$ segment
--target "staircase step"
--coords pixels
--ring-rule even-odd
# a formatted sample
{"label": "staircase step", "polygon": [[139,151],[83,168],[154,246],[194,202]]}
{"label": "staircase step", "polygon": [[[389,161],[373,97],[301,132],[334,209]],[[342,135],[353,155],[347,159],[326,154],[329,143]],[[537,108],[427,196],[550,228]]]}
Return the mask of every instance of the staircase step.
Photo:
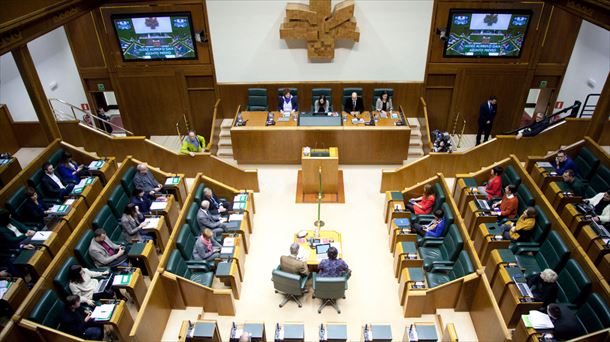
{"label": "staircase step", "polygon": [[228,147],[229,148],[225,147],[220,148],[220,146],[217,152],[217,156],[227,156],[225,157],[233,156],[233,153],[232,148]]}
{"label": "staircase step", "polygon": [[230,130],[221,130],[219,134],[219,137],[230,137]]}
{"label": "staircase step", "polygon": [[223,119],[223,120],[220,127],[224,129],[226,128],[229,129],[233,126],[232,125],[233,119]]}
{"label": "staircase step", "polygon": [[409,125],[409,126],[414,127],[420,127],[418,118],[413,117],[409,117],[408,116],[407,121]]}

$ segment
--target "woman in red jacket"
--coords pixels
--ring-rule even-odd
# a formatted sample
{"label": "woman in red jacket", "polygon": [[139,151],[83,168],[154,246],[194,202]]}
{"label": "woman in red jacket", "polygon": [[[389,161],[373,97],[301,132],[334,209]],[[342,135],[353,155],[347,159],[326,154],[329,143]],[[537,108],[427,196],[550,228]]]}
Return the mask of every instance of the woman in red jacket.
{"label": "woman in red jacket", "polygon": [[501,166],[497,166],[491,169],[491,176],[486,185],[484,186],[478,187],[479,191],[484,195],[487,195],[489,201],[493,198],[499,198],[503,196],[501,190],[502,186],[501,175],[503,173],[503,169]]}
{"label": "woman in red jacket", "polygon": [[432,189],[432,185],[426,184],[423,189],[423,194],[421,197],[415,198],[410,199],[406,205],[407,209],[416,214],[430,214],[435,201],[435,197]]}

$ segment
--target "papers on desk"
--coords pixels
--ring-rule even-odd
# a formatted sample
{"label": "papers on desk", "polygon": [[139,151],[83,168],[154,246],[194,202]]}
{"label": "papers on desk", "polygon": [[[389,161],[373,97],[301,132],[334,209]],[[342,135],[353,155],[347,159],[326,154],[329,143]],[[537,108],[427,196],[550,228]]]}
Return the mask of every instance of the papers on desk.
{"label": "papers on desk", "polygon": [[11,159],[0,159],[0,166],[10,163]]}
{"label": "papers on desk", "polygon": [[179,184],[180,180],[180,177],[171,177],[167,178],[164,184],[166,186],[175,185]]}
{"label": "papers on desk", "polygon": [[398,119],[399,115],[398,117],[398,113],[394,112],[392,113],[391,114],[391,118],[394,119]]}
{"label": "papers on desk", "polygon": [[6,293],[7,291],[8,293],[8,288],[0,288],[0,298],[4,298],[3,297]]}
{"label": "papers on desk", "polygon": [[130,274],[125,274],[123,275],[116,275],[114,276],[112,285],[115,286],[128,285],[131,279],[132,275]]}
{"label": "papers on desk", "polygon": [[0,283],[0,298],[2,298],[8,290],[13,283],[5,280],[1,280]]}
{"label": "papers on desk", "polygon": [[64,205],[70,206],[71,205],[77,200],[72,198],[71,199],[67,199],[64,203]]}
{"label": "papers on desk", "polygon": [[538,161],[537,163],[536,161],[536,166],[543,168],[553,168],[552,164],[550,162]]}
{"label": "papers on desk", "polygon": [[548,315],[537,310],[531,310],[528,315],[523,315],[524,323],[526,327],[531,327],[538,330],[549,329],[553,329],[554,327],[553,323]]}
{"label": "papers on desk", "polygon": [[229,217],[229,221],[243,221],[243,214],[231,214]]}
{"label": "papers on desk", "polygon": [[246,202],[248,197],[249,196],[245,193],[242,193],[238,194],[234,197],[233,202]]}
{"label": "papers on desk", "polygon": [[89,169],[92,170],[97,170],[101,168],[102,168],[105,163],[105,161],[103,160],[94,160],[96,161],[92,161],[88,166]]}
{"label": "papers on desk", "polygon": [[228,237],[223,240],[223,246],[226,247],[230,247],[235,246],[235,238],[231,237]]}
{"label": "papers on desk", "polygon": [[361,119],[355,118],[354,118],[351,120],[352,124],[363,124],[365,122],[364,119],[360,118]]}
{"label": "papers on desk", "polygon": [[314,253],[315,255],[315,250],[313,250],[310,252],[308,251],[304,248],[299,248],[299,250],[296,258],[300,261],[306,261],[309,259],[310,253]]}
{"label": "papers on desk", "polygon": [[234,247],[233,246],[229,246],[225,247],[223,246],[220,251],[220,254],[225,255],[232,255],[234,251]]}
{"label": "papers on desk", "polygon": [[167,203],[163,201],[156,201],[152,203],[151,202],[150,210],[164,210],[166,206]]}
{"label": "papers on desk", "polygon": [[159,222],[161,218],[159,217],[153,217],[149,218],[145,218],[146,224],[143,228],[144,229],[156,229],[158,226]]}
{"label": "papers on desk", "polygon": [[90,317],[96,321],[109,321],[116,305],[114,304],[102,304],[104,305],[96,306],[95,308]]}
{"label": "papers on desk", "polygon": [[31,241],[34,242],[41,242],[45,241],[49,238],[52,233],[52,231],[38,231],[32,236]]}
{"label": "papers on desk", "polygon": [[70,207],[67,205],[64,204],[60,205],[54,205],[49,209],[51,212],[51,214],[58,215],[65,215],[68,211]]}

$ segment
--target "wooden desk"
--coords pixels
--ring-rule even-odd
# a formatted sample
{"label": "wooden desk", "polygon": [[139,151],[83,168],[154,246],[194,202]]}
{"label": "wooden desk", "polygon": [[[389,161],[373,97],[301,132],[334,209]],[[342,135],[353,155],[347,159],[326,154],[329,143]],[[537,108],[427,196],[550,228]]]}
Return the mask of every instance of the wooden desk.
{"label": "wooden desk", "polygon": [[603,256],[610,253],[610,248],[607,248],[605,239],[599,236],[589,225],[585,225],[581,230],[577,238],[580,245],[589,257],[593,263],[597,265],[601,260]]}
{"label": "wooden desk", "polygon": [[[424,291],[428,289],[424,271],[423,268],[423,260],[419,260],[420,266],[407,267],[403,268],[399,280],[400,280],[399,287],[399,298],[400,304],[404,306],[410,291]],[[416,282],[423,282],[424,287],[416,287]]]}
{"label": "wooden desk", "polygon": [[[172,177],[168,177],[164,182],[163,188],[167,190],[175,197],[180,206],[184,205],[184,202],[188,193],[186,186],[185,178],[183,174],[179,174]],[[176,178],[178,182],[173,181]]]}
{"label": "wooden desk", "polygon": [[385,208],[384,217],[385,223],[389,223],[393,218],[406,218],[410,217],[410,213],[407,211],[405,211],[405,206],[404,197],[402,193],[397,191],[386,191],[386,196],[385,200],[386,204]]}
{"label": "wooden desk", "polygon": [[554,170],[541,167],[535,164],[532,169],[530,173],[534,181],[539,187],[543,192],[551,182],[559,181],[563,180],[561,175],[551,176],[549,172]]}
{"label": "wooden desk", "polygon": [[238,222],[238,226],[229,230],[228,229],[228,234],[232,234],[237,235],[241,238],[239,242],[243,247],[245,252],[248,253],[249,249],[250,236],[250,232],[248,228],[249,227],[248,223],[249,221],[246,216],[247,213],[244,213],[244,218],[240,221],[230,221],[227,223],[234,222]]}
{"label": "wooden desk", "polygon": [[539,342],[539,338],[542,336],[535,329],[526,327],[524,322],[522,318],[520,318],[518,323],[513,334],[513,341],[534,342]]}
{"label": "wooden desk", "polygon": [[100,180],[94,177],[91,177],[93,180],[91,184],[85,186],[82,192],[77,194],[73,195],[83,199],[88,208],[92,206],[93,202],[98,198],[101,192],[103,187]]}
{"label": "wooden desk", "polygon": [[508,328],[514,328],[523,314],[527,314],[531,310],[535,310],[541,307],[544,303],[540,302],[521,302],[522,297],[517,287],[514,283],[507,284],[507,289],[499,302],[499,307],[504,320]]}
{"label": "wooden desk", "polygon": [[[436,324],[432,322],[418,322],[413,324],[413,328],[417,333],[418,341],[423,342],[434,342],[438,341],[438,337],[436,329]],[[406,326],[403,337],[403,342],[410,342],[409,334],[410,326]]]}
{"label": "wooden desk", "polygon": [[596,265],[598,269],[606,280],[610,278],[610,254],[605,254],[601,259],[597,265]]}
{"label": "wooden desk", "polygon": [[156,270],[159,262],[157,253],[153,242],[149,240],[145,242],[141,253],[133,254],[132,255],[133,249],[129,251],[128,256],[129,260],[137,264],[141,261],[144,265],[146,269],[146,275],[152,278],[152,276]]}
{"label": "wooden desk", "polygon": [[20,165],[18,161],[15,157],[11,157],[8,163],[0,165],[0,188],[7,184],[22,170]]}
{"label": "wooden desk", "polygon": [[[131,276],[130,280],[128,284],[122,284],[112,285],[112,287],[120,289],[125,289],[129,294],[136,304],[139,310],[144,300],[148,287],[144,281],[142,273],[139,268],[134,268],[134,272],[131,272]],[[115,275],[116,277],[121,275]]]}
{"label": "wooden desk", "polygon": [[56,219],[51,222],[47,223],[47,227],[51,232],[50,236],[44,241],[34,243],[33,241],[32,244],[45,246],[51,258],[57,255],[59,251],[65,244],[71,234],[71,231],[66,221]]}
{"label": "wooden desk", "polygon": [[347,323],[340,322],[334,322],[332,323],[330,322],[325,324],[326,338],[325,342],[347,342],[348,338],[347,333]]}
{"label": "wooden desk", "polygon": [[18,257],[14,261],[15,266],[22,268],[26,272],[31,274],[34,281],[36,281],[44,272],[47,268],[51,262],[50,254],[45,246],[40,246],[33,250],[22,250]]}
{"label": "wooden desk", "polygon": [[162,215],[165,219],[167,226],[170,230],[170,233],[173,228],[177,220],[179,213],[179,208],[174,196],[170,194],[165,196],[166,200],[164,209],[154,210],[151,209],[151,213],[158,215]]}
{"label": "wooden desk", "polygon": [[[391,342],[392,338],[391,325],[387,323],[373,323],[369,324],[369,328],[372,333],[372,339],[369,341],[380,342]],[[362,327],[361,340],[365,339],[364,338],[364,331],[365,327]]]}
{"label": "wooden desk", "polygon": [[398,242],[395,247],[394,254],[394,272],[398,282],[400,279],[401,270],[406,267],[412,267],[420,265],[421,260],[418,253],[416,240],[418,236],[415,234],[404,234],[405,241]]}
{"label": "wooden desk", "polygon": [[229,342],[238,342],[242,333],[246,332],[250,334],[251,341],[256,342],[267,342],[266,337],[265,326],[264,322],[254,321],[256,322],[246,322],[243,324],[237,324],[237,336],[230,336]]}
{"label": "wooden desk", "polygon": [[11,284],[6,293],[1,297],[0,301],[5,302],[11,312],[9,313],[13,314],[16,310],[23,302],[28,293],[28,289],[23,279],[19,278],[14,278],[10,279],[5,279]]}
{"label": "wooden desk", "polygon": [[275,341],[287,341],[304,342],[305,340],[304,324],[301,322],[289,322],[291,323],[286,322],[286,323],[279,325],[281,330],[282,328],[283,338]]}
{"label": "wooden desk", "polygon": [[[160,250],[163,252],[168,242],[170,233],[170,229],[167,225],[167,221],[161,215],[155,218],[159,218],[157,223],[154,227],[152,226],[148,226],[142,230],[147,233],[152,233],[155,237],[156,242]],[[154,218],[150,217],[149,220]]]}
{"label": "wooden desk", "polygon": [[394,219],[392,219],[389,225],[390,227],[390,237],[389,241],[390,245],[390,252],[393,253],[395,252],[396,245],[401,242],[408,241],[413,241],[413,233],[411,233],[409,228],[402,228],[398,227]]}
{"label": "wooden desk", "polygon": [[582,227],[586,225],[589,221],[578,211],[573,203],[568,203],[561,211],[561,218],[575,236],[579,235]]}
{"label": "wooden desk", "polygon": [[476,242],[477,235],[477,227],[485,223],[494,223],[498,221],[498,216],[490,214],[489,212],[481,212],[477,205],[475,201],[471,201],[467,204],[466,211],[464,217],[464,222],[471,238]]}
{"label": "wooden desk", "polygon": [[70,206],[70,210],[66,215],[60,216],[61,219],[66,221],[71,231],[75,231],[74,230],[80,222],[88,209],[88,207],[82,197],[75,197],[73,202]]}
{"label": "wooden desk", "polygon": [[566,195],[561,189],[558,184],[558,182],[551,182],[548,186],[544,192],[544,194],[553,207],[557,212],[561,212],[562,209],[569,203],[581,202],[583,198],[574,194],[570,196]]}
{"label": "wooden desk", "polygon": [[89,172],[93,175],[99,177],[104,186],[112,176],[117,170],[116,159],[113,157],[104,158],[104,164],[98,169],[89,169]]}
{"label": "wooden desk", "polygon": [[[287,122],[277,121],[281,113],[273,112],[276,125],[265,127],[267,112],[241,112],[243,119],[248,121],[246,126],[231,127],[231,136],[234,159],[241,164],[299,164],[301,160],[301,149],[305,146],[321,148],[335,146],[339,149],[341,164],[402,164],[403,160],[407,158],[410,138],[410,129],[408,125],[402,126],[394,126],[394,122],[399,120],[387,119],[380,119],[376,126],[351,125],[351,115],[347,115],[347,121],[344,121],[344,126],[326,127],[311,127],[297,126],[293,118]],[[365,112],[361,115],[366,120],[370,117],[370,113]]]}
{"label": "wooden desk", "polygon": [[223,261],[217,264],[215,276],[227,286],[231,288],[233,295],[235,299],[239,299],[241,291],[241,280],[239,272],[239,268],[237,260],[233,259],[230,261]]}
{"label": "wooden desk", "polygon": [[[317,258],[315,248],[311,248],[307,239],[314,238],[315,232],[312,230],[307,230],[307,234],[305,238],[299,239],[295,233],[294,238],[294,242],[297,242],[302,250],[309,252],[309,257],[307,261],[307,266],[313,266],[317,269],[317,265],[321,262]],[[342,245],[341,234],[335,231],[325,230],[321,229],[320,232],[320,239],[324,239],[333,240],[331,243],[338,244],[338,258],[342,258]]]}
{"label": "wooden desk", "polygon": [[189,341],[194,342],[220,342],[222,341],[216,321],[206,320],[199,320],[192,323],[192,330],[193,328],[192,336],[189,329],[190,321],[183,321],[180,330],[178,338],[179,342],[187,342],[187,336],[191,336],[190,338]]}
{"label": "wooden desk", "polygon": [[133,319],[124,301],[119,301],[116,305],[111,318],[106,324],[110,325],[115,334],[119,337],[119,340],[124,341],[130,341],[129,334],[131,329],[133,325]]}

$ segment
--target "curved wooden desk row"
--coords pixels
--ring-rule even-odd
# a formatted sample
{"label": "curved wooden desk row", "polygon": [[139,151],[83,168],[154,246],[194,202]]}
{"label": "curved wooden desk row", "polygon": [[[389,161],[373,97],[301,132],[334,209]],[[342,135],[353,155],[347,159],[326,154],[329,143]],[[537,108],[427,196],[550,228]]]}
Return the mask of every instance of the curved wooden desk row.
{"label": "curved wooden desk row", "polygon": [[[340,164],[401,164],[407,158],[410,139],[410,129],[408,125],[396,126],[394,122],[401,121],[399,114],[398,119],[386,118],[379,118],[374,126],[366,126],[362,123],[356,124],[352,123],[353,115],[344,113],[346,118],[343,122],[343,126],[298,126],[293,114],[285,121],[280,121],[281,113],[272,111],[276,125],[270,126],[265,126],[268,112],[241,112],[243,120],[247,122],[245,126],[235,126],[231,128],[231,138],[234,159],[241,164],[300,164],[302,147],[306,146],[321,148],[335,146],[339,148]],[[371,116],[371,112],[364,112],[357,116],[368,122]]]}

